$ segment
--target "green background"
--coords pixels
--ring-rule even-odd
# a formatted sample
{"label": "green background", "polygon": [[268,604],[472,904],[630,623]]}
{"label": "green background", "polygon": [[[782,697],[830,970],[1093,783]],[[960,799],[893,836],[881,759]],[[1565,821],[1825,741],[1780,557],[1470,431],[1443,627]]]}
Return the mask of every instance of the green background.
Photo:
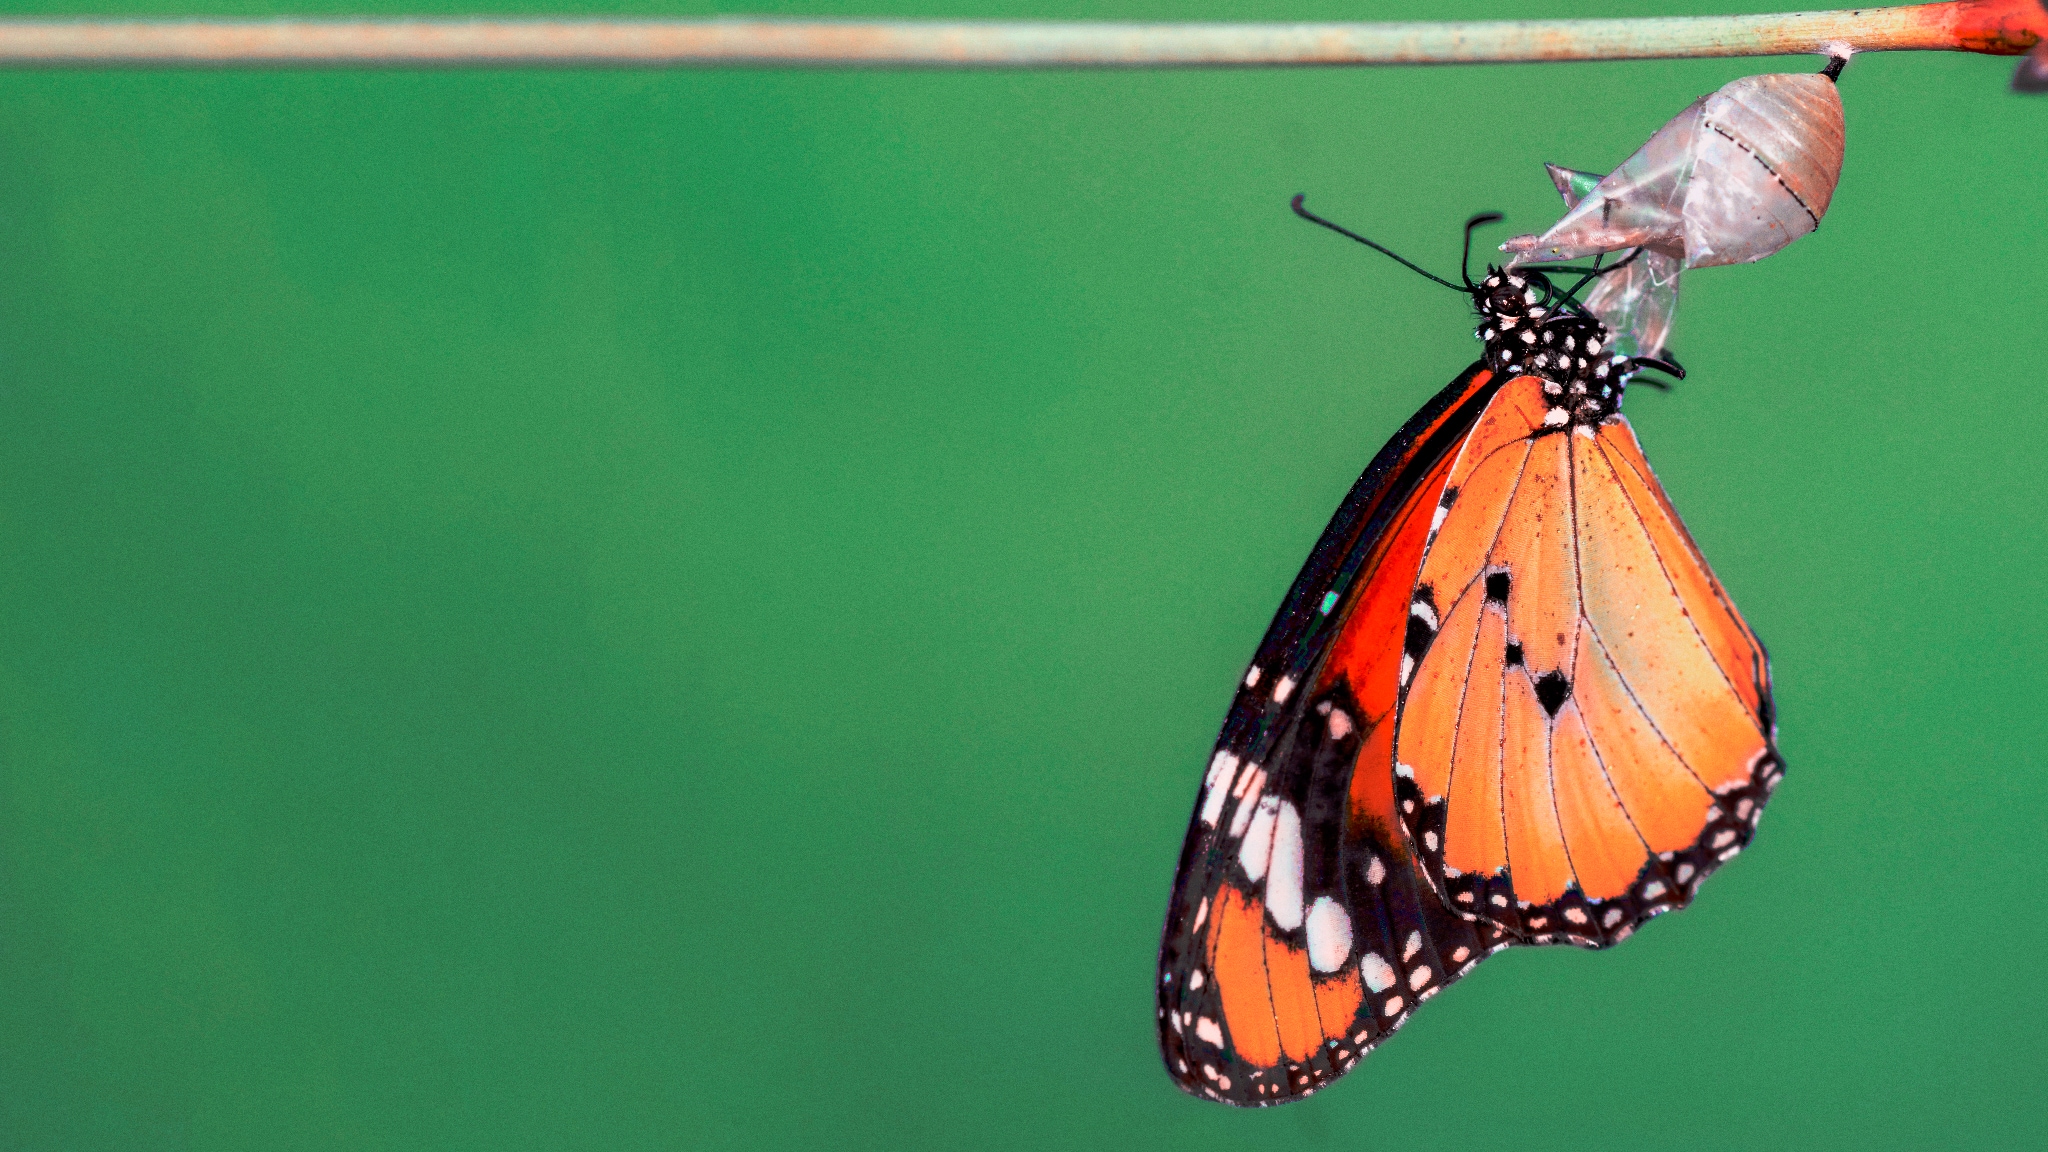
{"label": "green background", "polygon": [[[1520,949],[1489,962],[1333,1090],[1283,1110],[1239,1114],[1177,1093],[1152,1041],[1153,949],[1182,830],[1231,687],[1318,530],[1372,451],[1475,353],[1465,302],[1287,215],[1291,193],[1441,270],[1467,213],[1496,207],[1527,231],[1559,213],[1541,161],[1604,170],[1691,99],[1745,72],[1816,67],[1811,59],[1405,70],[1012,75],[740,72],[0,73],[0,1146],[14,1150],[1241,1147],[2037,1147],[2047,1140],[2044,945],[2043,329],[2048,102],[2007,95],[2007,60],[1904,54],[1858,59],[1844,78],[1849,161],[1825,228],[1770,262],[1691,277],[1674,346],[1694,375],[1676,393],[1634,395],[1629,410],[1675,502],[1774,656],[1788,776],[1756,845],[1680,914],[1611,953]],[[786,13],[1284,19],[1656,14],[1653,3],[1221,4],[818,1]]]}

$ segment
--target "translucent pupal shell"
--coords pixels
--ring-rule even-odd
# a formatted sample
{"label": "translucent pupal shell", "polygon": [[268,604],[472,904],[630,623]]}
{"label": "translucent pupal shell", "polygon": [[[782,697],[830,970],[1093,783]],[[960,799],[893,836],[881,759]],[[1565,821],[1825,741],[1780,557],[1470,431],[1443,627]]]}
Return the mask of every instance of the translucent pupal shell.
{"label": "translucent pupal shell", "polygon": [[1834,82],[1822,74],[1769,74],[1738,79],[1687,107],[1594,188],[1556,225],[1540,236],[1517,237],[1503,246],[1523,263],[1573,259],[1640,246],[1670,256],[1691,268],[1762,260],[1817,227],[1828,206],[1842,167],[1845,133],[1842,105]]}
{"label": "translucent pupal shell", "polygon": [[1843,110],[1836,82],[1818,74],[1771,74],[1734,81],[1706,100],[1696,149],[1697,160],[1685,207],[1686,263],[1690,268],[1761,260],[1818,227],[1838,182],[1844,157],[1845,125]]}
{"label": "translucent pupal shell", "polygon": [[[1654,248],[1644,248],[1639,255],[1617,270],[1599,277],[1583,297],[1584,307],[1611,330],[1613,349],[1621,355],[1651,357],[1663,353],[1678,303],[1681,259]],[[1578,205],[1601,181],[1601,175],[1575,171],[1550,164],[1545,166],[1569,209]]]}

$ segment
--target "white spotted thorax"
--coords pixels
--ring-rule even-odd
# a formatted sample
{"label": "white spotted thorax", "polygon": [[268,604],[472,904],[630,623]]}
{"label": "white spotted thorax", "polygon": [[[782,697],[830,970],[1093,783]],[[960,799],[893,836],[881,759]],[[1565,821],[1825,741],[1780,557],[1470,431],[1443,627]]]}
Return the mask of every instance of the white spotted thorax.
{"label": "white spotted thorax", "polygon": [[1527,376],[1541,379],[1550,408],[1545,423],[1555,426],[1596,424],[1619,411],[1627,377],[1640,366],[1611,350],[1609,329],[1593,318],[1554,305],[1554,293],[1542,275],[1489,268],[1487,277],[1475,287],[1473,295],[1482,319],[1474,335],[1484,342],[1483,364],[1496,374],[1511,377]]}

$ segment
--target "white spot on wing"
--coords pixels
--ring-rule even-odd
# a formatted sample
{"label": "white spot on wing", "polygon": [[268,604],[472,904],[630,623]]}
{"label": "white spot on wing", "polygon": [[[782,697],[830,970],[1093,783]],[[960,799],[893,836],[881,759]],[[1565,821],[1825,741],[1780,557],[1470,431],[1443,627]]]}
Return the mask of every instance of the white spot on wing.
{"label": "white spot on wing", "polygon": [[[1218,1048],[1223,1047],[1223,1038],[1220,1027],[1213,1018],[1203,1017],[1197,1021],[1195,1029],[1197,1037]],[[1211,1071],[1205,1065],[1205,1071]]]}
{"label": "white spot on wing", "polygon": [[1371,860],[1367,870],[1367,878],[1372,885],[1377,886],[1384,881],[1386,874],[1386,869],[1382,860],[1375,855]]}
{"label": "white spot on wing", "polygon": [[1241,798],[1251,794],[1255,794],[1262,783],[1263,774],[1254,763],[1240,778],[1237,785],[1232,791],[1232,795]]}
{"label": "white spot on wing", "polygon": [[1239,763],[1239,757],[1227,751],[1219,751],[1212,760],[1205,786],[1205,798],[1200,817],[1202,824],[1213,828],[1219,820]]}
{"label": "white spot on wing", "polygon": [[1299,812],[1291,802],[1280,801],[1273,837],[1270,874],[1266,891],[1267,909],[1275,923],[1284,930],[1291,931],[1301,926],[1303,921],[1304,856]]}
{"label": "white spot on wing", "polygon": [[1240,777],[1237,788],[1233,789],[1232,794],[1241,798],[1228,831],[1229,837],[1243,836],[1254,814],[1265,776],[1264,771],[1255,765],[1248,768]]}
{"label": "white spot on wing", "polygon": [[1402,957],[1404,963],[1413,959],[1421,946],[1421,936],[1419,931],[1412,931],[1405,942]]}
{"label": "white spot on wing", "polygon": [[1290,676],[1282,678],[1275,686],[1272,699],[1276,704],[1285,703],[1295,686],[1295,680]]}
{"label": "white spot on wing", "polygon": [[1250,688],[1256,686],[1261,676],[1261,670],[1258,666],[1254,665],[1248,671],[1244,681],[1245,687]]}
{"label": "white spot on wing", "polygon": [[1326,973],[1336,971],[1348,957],[1352,942],[1352,927],[1349,915],[1335,899],[1326,895],[1318,898],[1307,914],[1307,949],[1310,962],[1315,970]]}
{"label": "white spot on wing", "polygon": [[1393,986],[1398,976],[1391,966],[1376,954],[1369,953],[1361,958],[1359,966],[1361,977],[1370,991],[1379,993]]}
{"label": "white spot on wing", "polygon": [[1265,795],[1258,800],[1255,811],[1240,847],[1240,863],[1251,880],[1257,882],[1265,876],[1273,844],[1274,827],[1279,808],[1279,799]]}

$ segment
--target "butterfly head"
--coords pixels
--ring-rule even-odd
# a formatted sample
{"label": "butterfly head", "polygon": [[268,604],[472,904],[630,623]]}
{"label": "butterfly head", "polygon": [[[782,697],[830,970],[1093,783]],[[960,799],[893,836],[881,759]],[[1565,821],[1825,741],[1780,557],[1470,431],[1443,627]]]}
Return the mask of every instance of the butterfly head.
{"label": "butterfly head", "polygon": [[1486,278],[1472,285],[1471,290],[1476,307],[1484,318],[1512,323],[1528,320],[1541,320],[1551,314],[1555,291],[1545,276],[1535,272],[1506,270],[1489,266]]}

